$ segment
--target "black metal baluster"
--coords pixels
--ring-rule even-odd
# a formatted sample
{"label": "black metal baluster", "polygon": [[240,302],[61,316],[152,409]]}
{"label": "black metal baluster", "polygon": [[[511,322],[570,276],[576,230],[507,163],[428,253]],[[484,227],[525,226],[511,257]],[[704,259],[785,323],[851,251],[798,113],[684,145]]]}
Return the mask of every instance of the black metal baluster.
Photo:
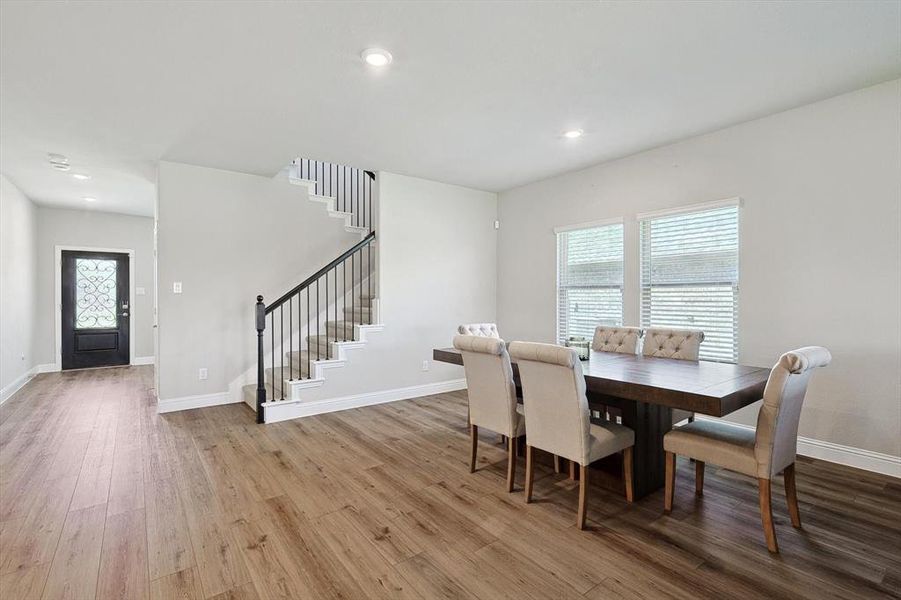
{"label": "black metal baluster", "polygon": [[280,377],[279,381],[281,393],[281,399],[284,399],[284,361],[285,357],[284,348],[284,323],[283,304],[279,306],[280,318],[280,328],[281,332],[280,347],[281,360]]}
{"label": "black metal baluster", "polygon": [[[337,277],[338,265],[335,265],[333,270],[334,276],[334,284],[335,296],[336,296],[334,305],[334,309],[335,321],[337,325],[338,319],[338,309],[337,286]],[[335,339],[337,342],[337,329],[336,331]]]}
{"label": "black metal baluster", "polygon": [[266,401],[266,396],[264,366],[264,343],[265,321],[265,308],[262,295],[258,295],[256,305],[257,352],[257,388],[256,393],[257,423],[264,423],[264,412],[263,405]]}
{"label": "black metal baluster", "polygon": [[[352,330],[351,340],[355,340],[355,332],[356,334],[355,326],[356,322],[355,313],[356,309],[355,278],[355,257],[357,253],[356,252],[351,255],[351,286],[352,314],[351,324]],[[361,307],[361,314],[362,312],[362,305]]]}
{"label": "black metal baluster", "polygon": [[[346,269],[346,258],[342,263],[342,272],[343,302],[346,313],[347,276]],[[343,327],[343,337],[344,341],[347,341],[347,325],[346,314],[345,314],[342,321]]]}
{"label": "black metal baluster", "polygon": [[289,380],[294,380],[293,373],[294,354],[293,353],[293,296],[289,300],[289,354],[288,352],[289,360]]}
{"label": "black metal baluster", "polygon": [[[328,309],[329,301],[329,295],[328,291],[329,287],[329,283],[328,272],[326,272],[325,277],[325,302],[326,314],[325,312],[326,330],[325,334],[326,340],[326,360],[330,359],[331,347],[329,343],[328,322],[329,313]],[[317,329],[317,335],[319,332]],[[319,340],[317,337],[317,343]]]}
{"label": "black metal baluster", "polygon": [[273,400],[276,400],[276,393],[274,384],[275,374],[275,343],[274,316],[274,312],[270,312],[270,316],[271,348],[271,373],[273,396]]}
{"label": "black metal baluster", "polygon": [[[319,278],[316,281],[316,307],[317,337],[319,330],[320,326],[319,309],[320,309],[319,302]],[[316,347],[317,351],[317,362],[320,358],[320,346],[317,339]],[[308,346],[309,348],[309,341]],[[309,337],[309,331],[308,334]]]}
{"label": "black metal baluster", "polygon": [[[310,331],[310,286],[307,286],[306,290],[307,308],[307,330],[308,336]],[[307,378],[310,378],[311,374],[311,350],[308,345],[307,359],[308,365],[308,369]]]}

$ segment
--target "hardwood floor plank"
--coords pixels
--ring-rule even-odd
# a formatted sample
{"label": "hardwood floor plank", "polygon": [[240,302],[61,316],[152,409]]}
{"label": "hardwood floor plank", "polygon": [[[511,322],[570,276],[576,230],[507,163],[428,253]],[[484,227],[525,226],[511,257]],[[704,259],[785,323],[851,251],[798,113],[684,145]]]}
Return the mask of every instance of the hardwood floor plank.
{"label": "hardwood floor plank", "polygon": [[101,598],[127,598],[136,600],[149,597],[149,583],[147,563],[146,524],[144,509],[130,511],[107,515],[97,586],[97,596]]}
{"label": "hardwood floor plank", "polygon": [[151,581],[150,586],[150,600],[203,600],[203,595],[199,580],[193,568],[183,570],[166,575]]}
{"label": "hardwood floor plank", "polygon": [[186,570],[194,565],[193,550],[183,507],[177,486],[173,481],[165,479],[157,479],[147,485],[146,509],[149,576],[151,580]]}
{"label": "hardwood floor plank", "polygon": [[95,505],[88,508],[70,511],[67,516],[53,560],[42,596],[49,600],[65,598],[75,600],[94,597],[96,589],[96,577],[89,576],[98,572],[105,526],[106,512],[106,505]]}

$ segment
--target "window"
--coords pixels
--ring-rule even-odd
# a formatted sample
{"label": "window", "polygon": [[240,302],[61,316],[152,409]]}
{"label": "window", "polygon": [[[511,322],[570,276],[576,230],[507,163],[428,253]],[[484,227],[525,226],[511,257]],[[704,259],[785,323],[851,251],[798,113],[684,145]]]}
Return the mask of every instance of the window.
{"label": "window", "polygon": [[643,327],[667,327],[703,330],[706,338],[700,347],[700,359],[736,363],[738,351],[737,327],[739,282],[739,208],[736,204],[683,213],[639,216],[641,244],[641,321]]}
{"label": "window", "polygon": [[571,336],[583,336],[590,340],[593,336],[595,327],[599,325],[621,325],[623,318],[623,227],[622,222],[580,229],[558,230],[558,339],[561,343]]}

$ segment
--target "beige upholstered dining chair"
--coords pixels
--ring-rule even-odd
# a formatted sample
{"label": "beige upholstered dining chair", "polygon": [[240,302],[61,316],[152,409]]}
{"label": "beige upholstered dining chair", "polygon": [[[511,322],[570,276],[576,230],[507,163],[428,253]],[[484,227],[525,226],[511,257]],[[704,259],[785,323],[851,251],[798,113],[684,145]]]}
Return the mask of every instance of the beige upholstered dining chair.
{"label": "beige upholstered dining chair", "polygon": [[642,330],[635,327],[623,327],[597,326],[592,341],[592,350],[603,352],[612,352],[630,354],[636,354],[638,350],[638,342],[642,335]]}
{"label": "beige upholstered dining chair", "polygon": [[537,448],[568,459],[580,465],[580,485],[577,524],[581,530],[585,528],[588,479],[588,466],[591,462],[623,450],[626,499],[632,502],[632,448],[634,444],[634,432],[628,428],[611,422],[591,423],[589,416],[585,380],[577,353],[574,349],[548,344],[524,342],[512,342],[509,353],[517,360],[523,391],[526,426],[526,503],[531,501],[534,471],[533,449]]}
{"label": "beige upholstered dining chair", "polygon": [[[704,341],[705,336],[702,331],[694,330],[686,330],[649,328],[645,332],[642,354],[648,356],[694,361],[698,361],[700,344]],[[672,424],[674,425],[685,420],[694,421],[694,413],[677,409],[672,409]]]}
{"label": "beige upholstered dining chair", "polygon": [[755,432],[721,421],[697,421],[671,431],[664,436],[666,479],[664,512],[670,514],[674,492],[676,454],[696,459],[696,493],[702,493],[704,463],[708,461],[728,469],[757,478],[762,522],[768,549],[775,554],[778,550],[771,505],[771,481],[778,473],[783,472],[788,506],[791,522],[794,527],[801,527],[795,482],[795,467],[797,434],[801,409],[813,368],[829,365],[832,356],[827,349],[820,347],[805,347],[783,354],[772,369],[766,385]]}
{"label": "beige upholstered dining chair", "polygon": [[492,323],[473,323],[471,324],[462,324],[458,326],[457,331],[458,335],[468,335],[493,338],[499,339],[500,337],[496,324]]}
{"label": "beige upholstered dining chair", "polygon": [[468,388],[470,432],[471,438],[470,472],[475,472],[478,442],[478,429],[482,427],[506,436],[508,440],[507,492],[513,492],[516,465],[517,439],[525,433],[525,421],[517,400],[512,368],[504,340],[498,338],[469,335],[456,335],[453,342],[455,348],[461,351]]}

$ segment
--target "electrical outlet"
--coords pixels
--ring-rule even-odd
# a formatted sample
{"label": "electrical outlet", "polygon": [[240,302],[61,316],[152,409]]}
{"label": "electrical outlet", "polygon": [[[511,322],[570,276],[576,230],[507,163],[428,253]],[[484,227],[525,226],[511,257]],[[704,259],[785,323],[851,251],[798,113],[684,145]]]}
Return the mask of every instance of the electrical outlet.
{"label": "electrical outlet", "polygon": [[173,293],[177,294],[181,294],[182,292],[182,282],[178,281],[173,283]]}
{"label": "electrical outlet", "polygon": [[198,374],[199,380],[207,380],[208,376],[208,369],[206,368],[200,368]]}
{"label": "electrical outlet", "polygon": [[421,370],[424,371],[429,371],[429,362],[428,360],[424,360],[422,361]]}

